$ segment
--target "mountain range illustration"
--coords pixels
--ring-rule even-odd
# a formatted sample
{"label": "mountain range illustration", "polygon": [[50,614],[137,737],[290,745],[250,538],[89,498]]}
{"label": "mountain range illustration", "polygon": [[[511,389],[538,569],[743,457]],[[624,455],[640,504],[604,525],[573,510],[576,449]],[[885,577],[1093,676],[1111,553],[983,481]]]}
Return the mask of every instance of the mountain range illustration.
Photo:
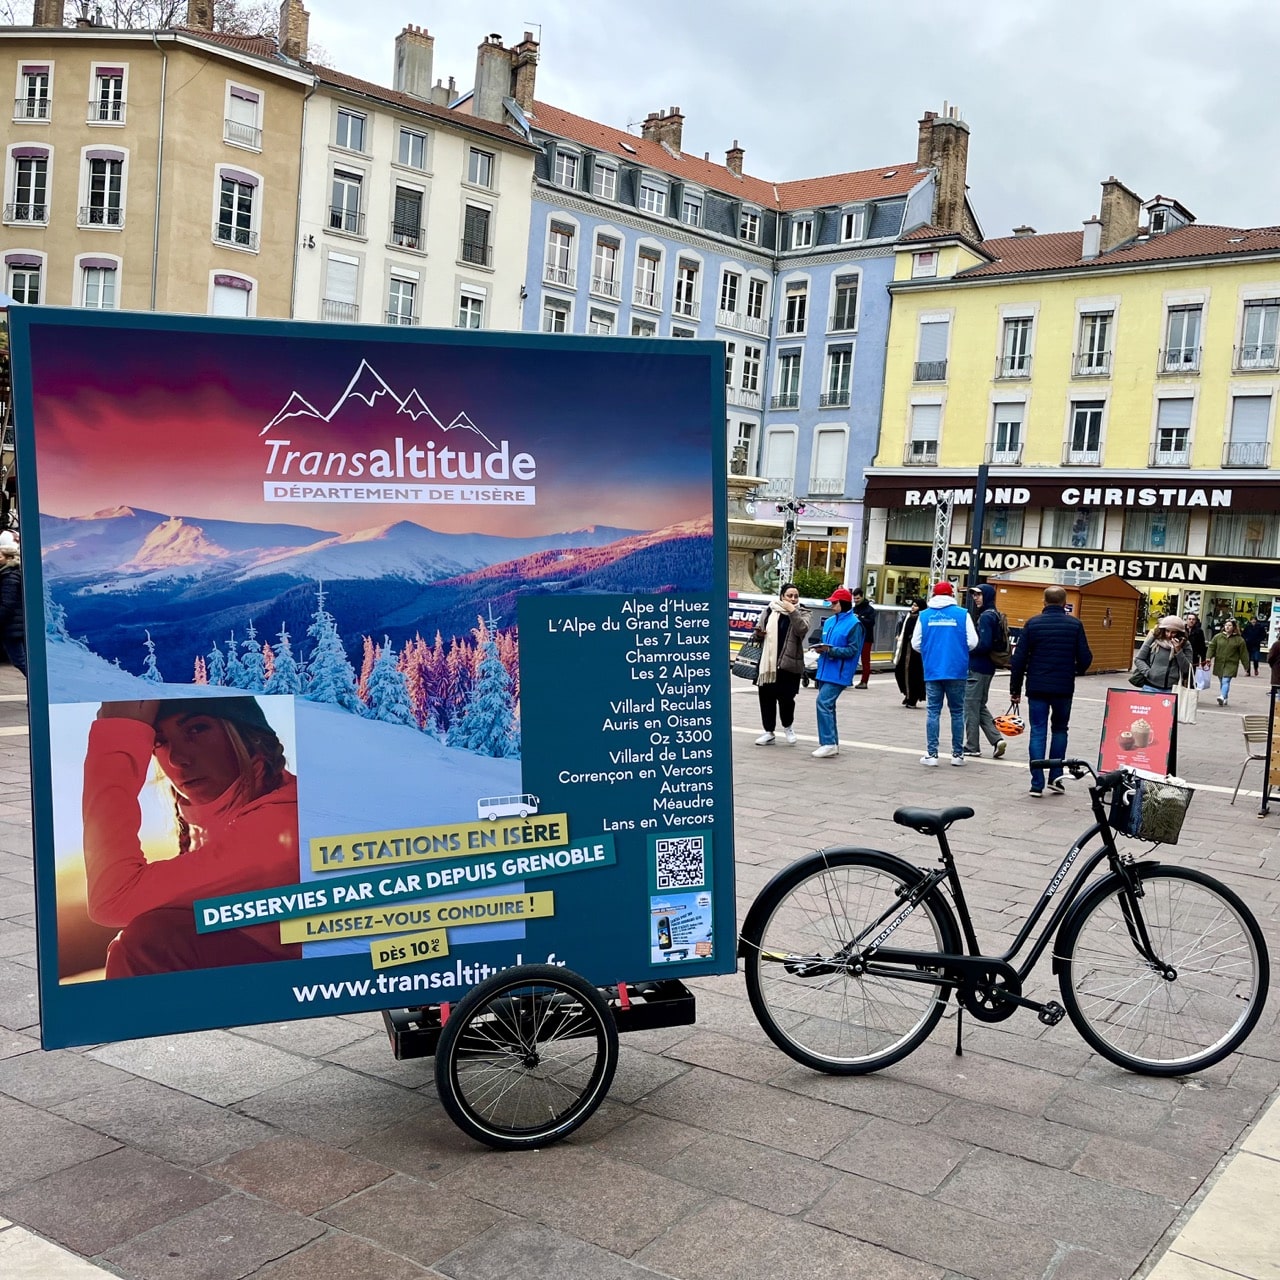
{"label": "mountain range illustration", "polygon": [[335,421],[347,405],[354,400],[372,408],[385,397],[385,402],[395,404],[395,414],[405,414],[415,423],[424,416],[443,432],[458,430],[474,433],[492,449],[497,447],[489,437],[474,424],[465,412],[460,412],[446,426],[433,411],[416,387],[403,396],[398,395],[366,359],[362,359],[344,390],[327,412],[322,412],[297,390],[292,391],[285,403],[260,432],[262,437],[274,428],[288,421],[303,422],[310,420],[327,423]]}

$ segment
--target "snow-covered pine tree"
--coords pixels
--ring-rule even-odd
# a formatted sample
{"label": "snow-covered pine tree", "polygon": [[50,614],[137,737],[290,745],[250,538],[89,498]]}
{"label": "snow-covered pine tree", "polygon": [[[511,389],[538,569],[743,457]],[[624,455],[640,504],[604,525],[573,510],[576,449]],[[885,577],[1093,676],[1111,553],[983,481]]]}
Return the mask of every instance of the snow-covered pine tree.
{"label": "snow-covered pine tree", "polygon": [[366,635],[363,640],[362,664],[360,673],[357,683],[357,693],[363,703],[369,705],[369,697],[368,690],[369,680],[379,655],[373,642],[371,636]]}
{"label": "snow-covered pine tree", "polygon": [[282,625],[278,638],[278,646],[275,650],[271,674],[266,683],[265,692],[271,694],[299,694],[302,689],[302,675],[292,652],[290,637],[286,626]]}
{"label": "snow-covered pine tree", "polygon": [[313,701],[338,705],[349,711],[360,713],[365,709],[356,692],[356,675],[343,646],[334,618],[324,607],[324,594],[322,586],[318,591],[317,607],[307,631],[313,642],[313,648],[306,667],[305,697]]}
{"label": "snow-covered pine tree", "polygon": [[238,647],[232,631],[228,640],[225,661],[225,673],[224,682],[228,687],[244,689],[244,670],[238,654]]}
{"label": "snow-covered pine tree", "polygon": [[367,685],[367,699],[371,718],[394,724],[418,727],[404,674],[398,668],[395,651],[387,636],[384,640],[371,671]]}
{"label": "snow-covered pine tree", "polygon": [[46,576],[43,585],[43,606],[45,621],[45,634],[49,639],[66,643],[73,642],[67,629],[65,608],[53,599],[49,580]]}
{"label": "snow-covered pine tree", "polygon": [[215,642],[207,656],[206,671],[209,684],[213,686],[222,686],[226,683],[225,678],[225,664],[221,650]]}
{"label": "snow-covered pine tree", "polygon": [[262,648],[258,639],[254,622],[251,617],[248,626],[247,639],[240,644],[243,651],[240,661],[243,680],[242,687],[251,692],[262,692],[265,687],[265,675]]}
{"label": "snow-covered pine tree", "polygon": [[157,666],[155,645],[150,636],[149,629],[145,633],[145,646],[147,653],[141,678],[153,683],[164,683],[163,677]]}
{"label": "snow-covered pine tree", "polygon": [[478,639],[483,636],[479,649],[476,676],[462,714],[449,731],[449,745],[492,757],[505,758],[513,756],[518,749],[515,726],[511,679],[499,655],[491,632],[481,621],[476,633]]}

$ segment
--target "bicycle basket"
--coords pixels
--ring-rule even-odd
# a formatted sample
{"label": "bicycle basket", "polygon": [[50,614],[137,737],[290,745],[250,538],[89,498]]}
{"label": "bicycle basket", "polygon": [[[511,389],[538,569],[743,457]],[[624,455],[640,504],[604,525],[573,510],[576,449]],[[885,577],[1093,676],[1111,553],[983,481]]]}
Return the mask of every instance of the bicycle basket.
{"label": "bicycle basket", "polygon": [[1113,794],[1109,821],[1116,832],[1141,840],[1170,844],[1177,843],[1194,789],[1179,780],[1148,774],[1134,770],[1128,781],[1117,788]]}

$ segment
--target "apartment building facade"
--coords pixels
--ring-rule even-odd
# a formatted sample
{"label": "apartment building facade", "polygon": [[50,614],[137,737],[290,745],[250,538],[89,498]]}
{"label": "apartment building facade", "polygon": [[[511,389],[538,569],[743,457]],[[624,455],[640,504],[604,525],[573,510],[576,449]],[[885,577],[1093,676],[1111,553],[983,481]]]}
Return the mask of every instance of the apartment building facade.
{"label": "apartment building facade", "polygon": [[921,227],[900,243],[895,267],[880,451],[867,481],[868,561],[880,574],[883,599],[906,599],[926,585],[937,497],[944,490],[955,496],[950,562],[962,575],[969,566],[977,466],[989,464],[980,575],[1026,566],[1085,574],[1119,573],[1144,593],[1144,618],[1193,609],[1207,617],[1269,615],[1280,592],[1280,476],[1272,463],[1277,399],[1280,394],[1280,231],[1200,225],[1178,201],[1160,195],[1144,201],[1113,177],[1104,183],[1100,212],[1077,232],[1038,235],[1024,227],[1012,237],[979,242]]}

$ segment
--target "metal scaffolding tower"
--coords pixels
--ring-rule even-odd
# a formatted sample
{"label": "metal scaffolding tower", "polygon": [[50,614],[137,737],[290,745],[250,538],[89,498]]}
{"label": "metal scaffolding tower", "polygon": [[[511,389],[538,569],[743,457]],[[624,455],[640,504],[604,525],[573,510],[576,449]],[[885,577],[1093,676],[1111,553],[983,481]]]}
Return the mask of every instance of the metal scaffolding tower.
{"label": "metal scaffolding tower", "polygon": [[949,548],[953,509],[953,490],[938,489],[937,494],[937,502],[935,510],[935,527],[930,566],[930,589],[947,578]]}

